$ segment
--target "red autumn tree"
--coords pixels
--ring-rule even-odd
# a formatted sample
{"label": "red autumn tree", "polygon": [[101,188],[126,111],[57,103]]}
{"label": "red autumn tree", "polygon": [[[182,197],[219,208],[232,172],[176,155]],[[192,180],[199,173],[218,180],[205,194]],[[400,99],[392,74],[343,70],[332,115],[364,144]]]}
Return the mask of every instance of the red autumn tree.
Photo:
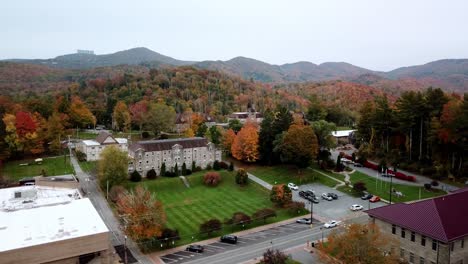
{"label": "red autumn tree", "polygon": [[221,177],[219,173],[215,172],[209,172],[205,174],[203,180],[205,184],[205,185],[212,186],[216,186],[220,183],[221,179]]}
{"label": "red autumn tree", "polygon": [[249,122],[247,122],[239,132],[236,136],[233,143],[232,142],[231,150],[233,157],[239,160],[250,162],[256,162],[259,158],[258,142],[259,142],[258,130],[256,124]]}
{"label": "red autumn tree", "polygon": [[133,123],[139,127],[140,131],[141,131],[145,122],[145,118],[148,111],[148,103],[146,100],[142,100],[130,106],[131,119]]}

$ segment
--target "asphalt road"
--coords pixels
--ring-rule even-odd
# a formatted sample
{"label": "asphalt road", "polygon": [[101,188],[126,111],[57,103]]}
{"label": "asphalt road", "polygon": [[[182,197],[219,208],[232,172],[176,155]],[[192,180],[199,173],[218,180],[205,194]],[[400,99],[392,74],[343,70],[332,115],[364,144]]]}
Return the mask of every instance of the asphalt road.
{"label": "asphalt road", "polygon": [[[237,245],[222,246],[221,243],[215,243],[210,246],[204,246],[210,251],[204,253],[178,252],[171,256],[172,261],[168,261],[167,256],[163,256],[164,263],[173,264],[179,263],[190,264],[200,263],[209,264],[234,264],[246,262],[255,259],[260,260],[263,253],[268,249],[278,249],[284,252],[302,245],[306,246],[307,242],[318,241],[327,236],[334,229],[342,230],[344,224],[353,222],[364,223],[368,221],[367,215],[359,215],[352,219],[340,223],[340,226],[333,229],[328,229],[322,228],[323,224],[316,224],[312,229],[305,225],[300,229],[295,232],[285,230],[281,232],[278,231],[285,227],[279,227],[279,230],[264,230],[266,234],[273,232],[260,240],[255,240],[249,243],[248,239],[265,236],[262,234],[253,233],[239,238],[239,241],[246,242],[245,244],[240,243]],[[291,226],[296,225],[294,222]]]}
{"label": "asphalt road", "polygon": [[103,194],[100,192],[97,179],[82,171],[75,157],[71,156],[71,162],[74,167],[76,175],[80,182],[80,188],[85,193],[85,197],[89,198],[97,211],[110,231],[111,237],[111,244],[114,246],[124,245],[124,243],[136,259],[138,263],[152,263],[147,257],[140,252],[136,244],[129,238],[125,239],[125,235],[121,229],[119,221],[114,215],[107,202]]}

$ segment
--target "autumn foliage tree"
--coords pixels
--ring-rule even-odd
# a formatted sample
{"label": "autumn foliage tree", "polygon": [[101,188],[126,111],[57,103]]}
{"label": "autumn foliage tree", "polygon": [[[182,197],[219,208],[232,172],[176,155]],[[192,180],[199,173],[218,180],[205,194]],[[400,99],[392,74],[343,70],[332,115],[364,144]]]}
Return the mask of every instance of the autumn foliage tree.
{"label": "autumn foliage tree", "polygon": [[292,194],[290,189],[284,184],[280,184],[278,185],[274,185],[272,188],[270,195],[270,199],[276,206],[281,207],[282,207],[288,204],[292,201]]}
{"label": "autumn foliage tree", "polygon": [[257,126],[253,123],[247,122],[238,133],[235,138],[232,144],[231,148],[231,152],[234,158],[244,161],[249,162],[256,162],[259,158],[258,142],[259,142],[258,130]]}
{"label": "autumn foliage tree", "polygon": [[317,157],[318,150],[319,148],[317,138],[311,126],[292,124],[288,130],[281,138],[279,138],[274,151],[280,153],[281,159],[282,161],[294,164],[300,169],[308,167],[312,161]]}
{"label": "autumn foliage tree", "polygon": [[120,196],[117,202],[117,210],[123,217],[127,224],[126,227],[126,233],[133,239],[138,240],[136,241],[152,238],[156,236],[160,236],[166,222],[166,215],[164,211],[162,203],[155,198],[157,197],[147,189],[138,185],[133,191],[127,191]]}
{"label": "autumn foliage tree", "polygon": [[222,224],[220,220],[216,219],[211,219],[205,222],[200,225],[200,233],[206,233],[209,235],[214,231],[220,230],[222,226]]}
{"label": "autumn foliage tree", "polygon": [[101,153],[100,159],[98,163],[98,176],[101,188],[104,189],[106,188],[108,183],[110,188],[115,185],[120,185],[126,181],[128,177],[128,157],[127,152],[123,151],[118,148],[114,146],[110,146],[105,148]]}
{"label": "autumn foliage tree", "polygon": [[145,120],[148,110],[148,103],[146,100],[142,100],[138,102],[132,105],[131,105],[129,110],[131,115],[131,121],[136,125],[137,125],[140,130],[141,131],[145,122]]}
{"label": "autumn foliage tree", "polygon": [[236,136],[235,132],[231,129],[227,129],[229,130],[225,130],[222,135],[221,143],[224,149],[225,150],[229,153],[231,153],[231,148],[236,137]]}
{"label": "autumn foliage tree", "polygon": [[95,125],[96,121],[95,117],[86,105],[78,96],[74,96],[71,103],[69,113],[70,120],[74,126],[83,128],[87,126],[88,125]]}
{"label": "autumn foliage tree", "polygon": [[380,232],[379,228],[373,224],[364,225],[356,224],[352,224],[343,232],[339,233],[334,231],[329,234],[327,244],[319,244],[318,248],[321,249],[317,251],[321,260],[325,263],[331,264],[346,263],[354,263],[371,264],[375,263],[390,264],[396,264],[400,263],[397,253],[391,251],[398,248],[397,241],[391,237]]}
{"label": "autumn foliage tree", "polygon": [[131,116],[126,104],[122,101],[119,101],[114,108],[113,115],[113,124],[115,129],[119,131],[126,131],[130,128],[131,122]]}
{"label": "autumn foliage tree", "polygon": [[219,173],[215,172],[208,172],[204,175],[203,180],[203,182],[208,186],[216,186],[220,183],[221,179],[221,177]]}
{"label": "autumn foliage tree", "polygon": [[242,186],[246,185],[248,182],[248,174],[244,169],[240,168],[237,172],[235,178],[236,183]]}
{"label": "autumn foliage tree", "polygon": [[258,210],[252,215],[253,220],[254,219],[262,219],[265,224],[267,218],[274,217],[276,217],[277,216],[276,211],[270,208],[263,208]]}

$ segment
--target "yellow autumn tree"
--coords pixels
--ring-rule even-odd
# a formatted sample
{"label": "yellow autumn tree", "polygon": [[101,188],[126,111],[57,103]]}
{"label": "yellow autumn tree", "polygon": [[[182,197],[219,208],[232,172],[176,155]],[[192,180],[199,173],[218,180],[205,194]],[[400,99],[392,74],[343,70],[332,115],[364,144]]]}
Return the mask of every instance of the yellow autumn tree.
{"label": "yellow autumn tree", "polygon": [[256,124],[251,122],[247,122],[239,132],[236,136],[232,144],[231,149],[232,154],[234,158],[244,161],[249,162],[254,162],[259,159],[259,155],[258,144],[259,140],[258,129]]}
{"label": "yellow autumn tree", "polygon": [[225,150],[230,153],[231,153],[231,148],[236,136],[235,132],[231,129],[227,129],[229,130],[225,130],[222,134],[222,138],[221,143],[224,149]]}
{"label": "yellow autumn tree", "polygon": [[123,101],[119,101],[114,108],[113,115],[112,114],[113,120],[113,125],[115,129],[126,132],[130,127],[131,122],[131,118],[130,113],[127,106]]}

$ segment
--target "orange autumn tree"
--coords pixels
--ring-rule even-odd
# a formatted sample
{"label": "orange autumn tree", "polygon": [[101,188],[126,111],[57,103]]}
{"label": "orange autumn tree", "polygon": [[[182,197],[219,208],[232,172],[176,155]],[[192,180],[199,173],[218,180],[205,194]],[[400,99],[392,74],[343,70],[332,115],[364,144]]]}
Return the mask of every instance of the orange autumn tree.
{"label": "orange autumn tree", "polygon": [[232,156],[237,159],[248,162],[256,162],[259,158],[259,152],[258,148],[259,138],[257,125],[255,123],[247,122],[238,133],[235,138],[232,144],[231,148]]}
{"label": "orange autumn tree", "polygon": [[229,130],[225,130],[222,134],[222,139],[221,143],[223,147],[227,152],[231,153],[231,148],[236,136],[235,132],[231,129],[227,129]]}
{"label": "orange autumn tree", "polygon": [[331,232],[326,243],[320,243],[318,247],[320,250],[317,251],[322,262],[328,264],[349,263],[358,264],[363,263],[396,264],[400,263],[396,252],[391,252],[398,247],[398,242],[390,236],[380,232],[379,228],[374,224],[360,225],[362,224],[351,224],[346,230],[345,232],[339,233],[335,231]]}
{"label": "orange autumn tree", "polygon": [[120,195],[117,204],[118,213],[121,214],[126,224],[126,233],[135,240],[142,240],[151,238],[156,236],[160,236],[166,222],[166,215],[161,202],[156,200],[156,196],[147,189],[138,185],[134,190],[125,192],[124,194]]}

